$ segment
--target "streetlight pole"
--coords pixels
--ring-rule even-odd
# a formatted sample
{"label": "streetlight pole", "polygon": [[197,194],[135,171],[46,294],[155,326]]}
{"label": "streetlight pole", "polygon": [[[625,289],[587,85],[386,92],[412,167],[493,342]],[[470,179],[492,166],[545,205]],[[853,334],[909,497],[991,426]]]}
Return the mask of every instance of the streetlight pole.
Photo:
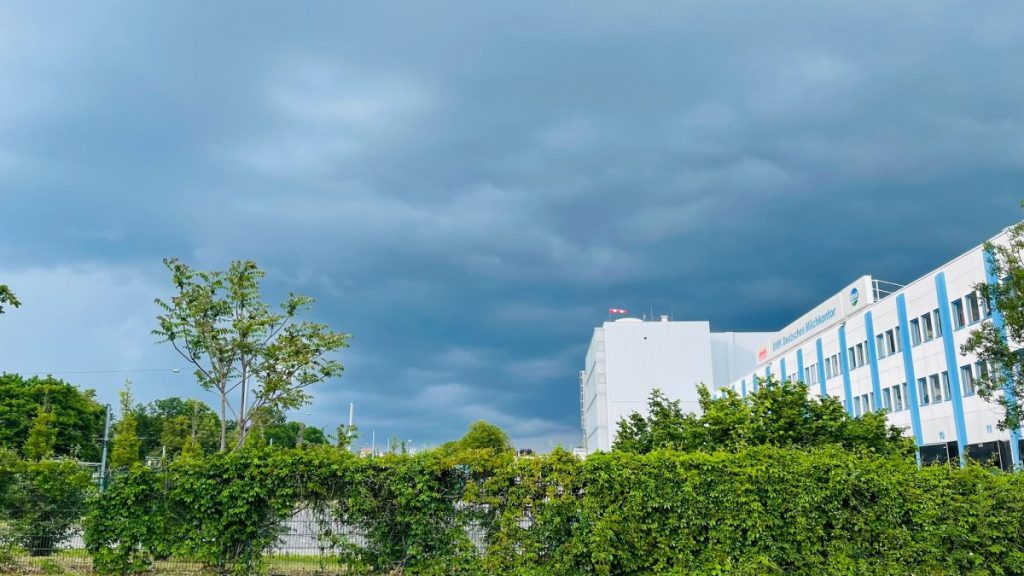
{"label": "streetlight pole", "polygon": [[109,439],[111,412],[111,405],[107,403],[105,413],[105,422],[100,469],[100,487],[101,491],[105,489],[106,481],[106,465]]}

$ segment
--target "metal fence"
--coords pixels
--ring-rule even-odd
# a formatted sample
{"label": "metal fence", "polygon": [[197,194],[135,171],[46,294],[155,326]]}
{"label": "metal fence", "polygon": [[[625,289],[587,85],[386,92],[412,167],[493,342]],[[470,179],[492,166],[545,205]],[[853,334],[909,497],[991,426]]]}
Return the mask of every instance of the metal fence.
{"label": "metal fence", "polygon": [[[85,547],[82,530],[83,511],[79,510],[41,514],[31,510],[17,511],[7,510],[0,520],[0,574],[92,574],[92,559]],[[338,541],[357,546],[365,546],[365,539],[355,528],[335,522],[326,522],[307,509],[300,509],[281,524],[277,541],[265,554],[267,573],[273,576],[346,574],[338,553]],[[193,559],[181,557],[170,557],[156,560],[151,573],[159,575],[195,575],[216,573],[213,569]],[[484,549],[485,530],[481,527],[469,527],[467,533],[480,552]]]}

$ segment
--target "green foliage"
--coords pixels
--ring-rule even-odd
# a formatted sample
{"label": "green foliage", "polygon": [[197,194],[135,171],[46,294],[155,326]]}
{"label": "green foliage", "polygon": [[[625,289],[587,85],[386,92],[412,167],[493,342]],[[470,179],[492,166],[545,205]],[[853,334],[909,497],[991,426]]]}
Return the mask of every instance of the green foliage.
{"label": "green foliage", "polygon": [[53,418],[50,424],[56,431],[57,435],[53,450],[55,455],[76,457],[83,460],[95,462],[99,461],[101,449],[99,440],[102,436],[104,423],[104,407],[96,400],[94,390],[80,390],[72,385],[52,377],[38,377],[26,378],[13,374],[1,374],[0,379],[0,445],[21,452],[28,441],[31,427],[41,405],[46,405]]}
{"label": "green foliage", "polygon": [[39,406],[31,429],[23,450],[25,457],[30,460],[41,460],[53,456],[56,441],[56,431],[53,426],[54,416],[45,406]]}
{"label": "green foliage", "polygon": [[578,564],[585,550],[582,538],[583,473],[584,463],[568,452],[557,449],[545,457],[518,459],[497,467],[481,482],[469,484],[466,497],[482,511],[479,524],[487,528],[486,536],[487,552],[481,560],[487,574],[581,574]]}
{"label": "green foliage", "polygon": [[312,307],[313,299],[293,294],[281,305],[281,312],[274,312],[262,300],[259,284],[265,274],[251,261],[233,261],[227,271],[197,271],[176,259],[164,259],[177,292],[169,301],[155,300],[164,312],[157,317],[159,327],[153,333],[172,346],[186,360],[194,366],[196,379],[203,389],[218,392],[221,428],[219,449],[228,450],[228,412],[236,415],[236,433],[231,449],[242,448],[264,411],[296,409],[309,402],[308,387],[341,374],[343,365],[329,356],[347,345],[348,335],[330,330],[326,324],[297,320],[298,314]]}
{"label": "green foliage", "polygon": [[353,424],[352,426],[346,425],[339,425],[336,429],[336,443],[337,447],[343,450],[347,450],[351,449],[355,442],[359,437],[358,427]]}
{"label": "green foliage", "polygon": [[993,368],[976,380],[976,384],[979,395],[989,401],[998,403],[1002,407],[1004,415],[999,424],[1001,429],[1019,429],[1024,423],[1024,359],[1017,343],[1024,342],[1024,251],[1024,221],[1009,228],[1008,242],[1004,244],[986,243],[984,248],[988,265],[993,275],[1002,281],[996,284],[981,283],[976,288],[994,317],[1002,317],[1004,329],[1000,330],[994,322],[984,322],[971,332],[961,349],[964,354],[976,354],[979,360],[989,363]]}
{"label": "green foliage", "polygon": [[470,450],[489,450],[497,454],[514,454],[514,449],[507,434],[498,426],[482,421],[478,421],[471,424],[466,433],[460,440],[447,443],[442,446],[442,451],[453,453]]}
{"label": "green foliage", "polygon": [[170,458],[176,457],[188,444],[202,452],[208,453],[216,451],[219,445],[219,418],[211,408],[199,400],[172,397],[153,401],[146,405],[137,406],[134,410],[138,424],[138,434],[142,443],[142,453],[147,456],[159,456],[165,454]]}
{"label": "green foliage", "polygon": [[151,469],[143,467],[133,467],[114,477],[102,496],[94,500],[84,520],[84,538],[86,547],[92,556],[95,569],[102,574],[135,574],[147,571],[157,557],[166,557],[173,544],[173,536],[168,525],[169,513],[162,492],[162,484],[159,475]]}
{"label": "green foliage", "polygon": [[0,532],[6,532],[0,540],[16,544],[35,556],[45,556],[51,554],[59,544],[70,537],[76,524],[85,511],[85,505],[93,489],[91,473],[76,462],[68,460],[54,460],[32,461],[16,459],[11,452],[7,450],[6,455],[0,454],[0,477],[7,477],[0,484],[3,492],[0,496]]}
{"label": "green foliage", "polygon": [[[261,558],[276,538],[282,522],[296,510],[308,510],[320,527],[324,562],[352,574],[510,574],[515,575],[772,574],[801,575],[894,574],[1024,574],[1024,523],[1024,476],[971,467],[916,467],[913,460],[848,451],[838,446],[792,449],[766,445],[725,453],[655,451],[647,454],[613,452],[579,460],[562,451],[529,459],[495,459],[491,449],[361,459],[328,446],[301,450],[247,450],[200,459],[179,459],[165,472],[138,467],[115,478],[86,520],[86,540],[99,573],[146,572],[155,558],[167,556],[199,560],[221,573],[252,574],[261,571]],[[354,545],[338,527],[346,525],[365,537],[365,545]],[[483,547],[478,549],[467,537],[466,528],[485,531]]]}
{"label": "green foliage", "polygon": [[138,422],[133,403],[130,387],[130,382],[126,382],[124,389],[119,392],[121,403],[121,419],[115,426],[110,459],[111,467],[115,469],[129,467],[139,462],[142,444],[138,434]]}
{"label": "green foliage", "polygon": [[463,514],[458,505],[462,498],[468,475],[467,467],[443,466],[440,454],[427,453],[414,456],[390,455],[358,462],[359,480],[348,491],[348,498],[337,500],[330,513],[335,519],[358,526],[366,541],[365,547],[339,542],[340,563],[376,573],[457,574],[471,572],[475,562],[475,550],[464,528]]}
{"label": "green foliage", "polygon": [[932,467],[918,470],[912,461],[854,455],[837,448],[817,450],[787,450],[765,446],[730,454],[656,452],[646,455],[618,453],[596,455],[586,461],[582,522],[588,528],[585,540],[587,555],[584,572],[600,574],[908,574],[1017,574],[1024,566],[1024,552],[1013,542],[1023,534],[1019,519],[1024,503],[1014,498],[1024,490],[1024,476],[987,472],[979,468]]}
{"label": "green foliage", "polygon": [[723,398],[713,398],[705,386],[699,389],[702,415],[684,414],[678,401],[670,401],[658,390],[651,392],[648,417],[634,413],[620,421],[614,451],[646,453],[661,449],[711,452],[736,450],[747,446],[770,445],[785,447],[818,447],[836,445],[851,450],[864,450],[885,455],[911,455],[914,450],[912,442],[903,437],[899,429],[888,425],[883,412],[869,413],[860,418],[851,418],[837,399],[810,397],[806,384],[765,380],[757,390],[744,398],[727,389]]}
{"label": "green foliage", "polygon": [[6,285],[0,284],[0,314],[5,313],[4,304],[16,308],[20,307],[21,303],[11,289]]}

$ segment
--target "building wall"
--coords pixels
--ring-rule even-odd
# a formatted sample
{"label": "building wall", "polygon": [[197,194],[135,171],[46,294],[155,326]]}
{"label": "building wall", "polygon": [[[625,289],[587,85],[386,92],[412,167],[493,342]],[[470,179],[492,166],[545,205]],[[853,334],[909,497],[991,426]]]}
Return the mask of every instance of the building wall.
{"label": "building wall", "polygon": [[[888,296],[844,316],[838,324],[802,340],[780,354],[771,355],[750,372],[733,381],[729,386],[739,394],[748,393],[754,378],[770,373],[778,378],[782,364],[786,364],[786,374],[808,383],[811,394],[821,394],[819,363],[838,354],[841,360],[838,374],[829,367],[825,380],[826,393],[843,401],[849,413],[856,416],[868,410],[886,410],[889,422],[900,427],[921,446],[957,441],[962,454],[965,446],[997,440],[1010,440],[1014,461],[1019,463],[1016,438],[998,429],[999,411],[996,405],[983,400],[972,390],[965,371],[970,368],[970,377],[975,378],[981,368],[973,354],[962,354],[961,349],[973,328],[988,317],[978,296],[980,314],[970,317],[973,307],[967,297],[975,293],[975,287],[987,280],[983,248],[978,246]],[[797,350],[802,355],[805,371],[796,375]],[[925,338],[929,322],[936,337]],[[992,240],[1002,243],[1006,238],[1005,232]],[[958,320],[959,310],[963,310],[963,326]],[[863,348],[863,364],[860,360],[859,345]],[[900,317],[901,306],[905,309],[905,318]],[[936,401],[936,383],[941,400]],[[819,338],[822,352],[819,360],[818,349]],[[941,323],[941,337],[937,329]]]}
{"label": "building wall", "polygon": [[585,449],[588,453],[597,450],[608,450],[614,442],[617,423],[634,412],[648,415],[648,399],[653,389],[660,389],[670,399],[679,400],[685,411],[699,413],[698,385],[705,384],[712,388],[726,384],[732,375],[745,372],[753,366],[756,348],[767,338],[765,333],[739,333],[711,334],[709,322],[643,321],[632,318],[624,318],[595,328],[581,377],[581,408]]}

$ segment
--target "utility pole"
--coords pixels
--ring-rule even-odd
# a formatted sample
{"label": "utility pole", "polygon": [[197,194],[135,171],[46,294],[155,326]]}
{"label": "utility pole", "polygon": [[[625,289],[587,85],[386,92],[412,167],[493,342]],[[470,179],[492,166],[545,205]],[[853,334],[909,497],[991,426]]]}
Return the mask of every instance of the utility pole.
{"label": "utility pole", "polygon": [[108,403],[106,406],[105,423],[100,470],[100,487],[101,491],[105,489],[106,481],[106,465],[109,439],[111,412],[111,407]]}

